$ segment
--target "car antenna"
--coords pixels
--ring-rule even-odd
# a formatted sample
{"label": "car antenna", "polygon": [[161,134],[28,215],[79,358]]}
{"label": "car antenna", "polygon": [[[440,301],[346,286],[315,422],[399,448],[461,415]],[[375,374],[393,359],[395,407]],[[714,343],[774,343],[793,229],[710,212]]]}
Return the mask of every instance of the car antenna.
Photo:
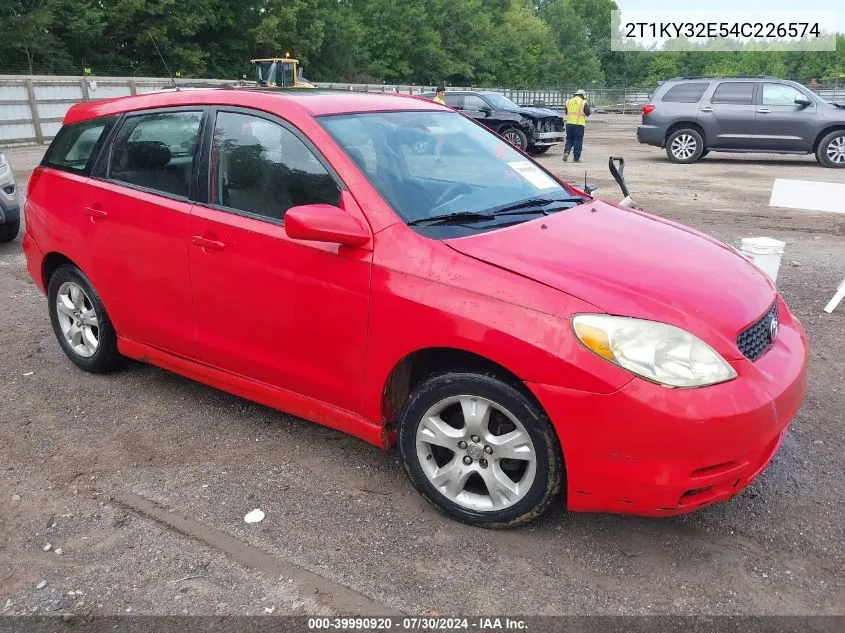
{"label": "car antenna", "polygon": [[160,58],[173,84],[174,89],[178,92],[180,89],[175,80],[167,65],[165,60],[158,47],[151,33],[148,34],[154,46],[156,51]]}

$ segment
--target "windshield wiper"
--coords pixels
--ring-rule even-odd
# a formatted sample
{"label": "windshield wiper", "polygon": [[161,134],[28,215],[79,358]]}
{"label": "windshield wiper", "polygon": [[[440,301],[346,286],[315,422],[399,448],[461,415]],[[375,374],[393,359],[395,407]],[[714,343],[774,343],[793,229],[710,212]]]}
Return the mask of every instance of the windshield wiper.
{"label": "windshield wiper", "polygon": [[[584,197],[548,198],[536,197],[538,198],[531,198],[515,203],[492,208],[488,212],[497,215],[503,215],[523,209],[548,206],[556,203],[579,202],[584,202]],[[526,211],[526,213],[540,212],[546,214],[548,214],[538,208],[537,211]]]}
{"label": "windshield wiper", "polygon": [[462,223],[468,221],[489,220],[495,218],[495,214],[489,211],[483,212],[460,211],[444,214],[421,218],[408,222],[408,226],[422,225],[431,226],[448,224],[453,223]]}

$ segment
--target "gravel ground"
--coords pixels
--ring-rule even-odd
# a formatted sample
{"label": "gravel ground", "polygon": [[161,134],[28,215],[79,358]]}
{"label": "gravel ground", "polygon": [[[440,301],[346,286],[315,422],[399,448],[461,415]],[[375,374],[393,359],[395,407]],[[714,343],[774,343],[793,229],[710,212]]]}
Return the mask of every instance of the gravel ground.
{"label": "gravel ground", "polygon": [[[649,211],[687,223],[736,245],[741,237],[768,235],[788,242],[778,284],[809,333],[812,351],[810,393],[775,461],[754,484],[730,502],[681,517],[661,519],[572,514],[557,506],[536,523],[516,531],[494,532],[465,526],[442,517],[411,489],[393,452],[384,452],[349,437],[135,362],[109,376],[91,376],[76,370],[62,354],[50,330],[45,301],[27,277],[19,241],[0,246],[0,294],[5,316],[0,333],[0,568],[0,614],[305,614],[350,612],[580,614],[845,614],[845,543],[841,500],[845,495],[843,456],[845,304],[830,316],[821,311],[845,273],[845,216],[769,208],[768,201],[774,177],[845,182],[845,172],[821,169],[812,158],[713,154],[692,166],[671,165],[660,150],[635,143],[635,117],[599,115],[589,120],[583,164],[562,163],[558,148],[541,160],[577,184],[587,176],[609,200],[621,197],[605,167],[608,154],[623,155],[633,198]],[[44,148],[6,149],[22,188]],[[245,525],[243,515],[255,507],[267,513],[262,523]],[[136,495],[158,504],[139,507]]]}

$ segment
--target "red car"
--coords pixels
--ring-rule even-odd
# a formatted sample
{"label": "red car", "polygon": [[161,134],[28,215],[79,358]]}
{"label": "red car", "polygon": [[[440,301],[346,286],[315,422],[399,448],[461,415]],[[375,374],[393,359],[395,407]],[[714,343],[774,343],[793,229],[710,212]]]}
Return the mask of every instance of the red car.
{"label": "red car", "polygon": [[569,509],[666,516],[733,497],[768,465],[806,393],[807,343],[805,333],[767,276],[733,249],[691,229],[590,197],[562,181],[500,138],[453,110],[415,97],[306,91],[208,90],[163,92],[73,106],[30,183],[24,243],[30,274],[48,298],[49,314],[59,343],[72,361],[89,372],[107,372],[123,357],[138,359],[387,447],[397,443],[406,471],[417,490],[450,517],[482,526],[509,526],[536,518],[563,488]]}

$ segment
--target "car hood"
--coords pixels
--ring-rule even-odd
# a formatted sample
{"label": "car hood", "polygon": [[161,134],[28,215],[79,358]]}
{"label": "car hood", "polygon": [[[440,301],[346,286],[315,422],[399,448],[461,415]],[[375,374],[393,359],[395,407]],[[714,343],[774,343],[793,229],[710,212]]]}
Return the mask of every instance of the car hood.
{"label": "car hood", "polygon": [[556,117],[560,116],[559,112],[551,109],[538,107],[531,107],[523,106],[518,109],[511,110],[515,112],[535,118]]}
{"label": "car hood", "polygon": [[567,293],[591,304],[603,312],[665,322],[681,327],[705,340],[727,359],[741,358],[735,342],[738,333],[766,313],[776,298],[776,290],[768,277],[731,247],[692,229],[646,214],[594,200],[588,203],[536,220],[499,230],[446,241],[447,246],[461,253]]}

